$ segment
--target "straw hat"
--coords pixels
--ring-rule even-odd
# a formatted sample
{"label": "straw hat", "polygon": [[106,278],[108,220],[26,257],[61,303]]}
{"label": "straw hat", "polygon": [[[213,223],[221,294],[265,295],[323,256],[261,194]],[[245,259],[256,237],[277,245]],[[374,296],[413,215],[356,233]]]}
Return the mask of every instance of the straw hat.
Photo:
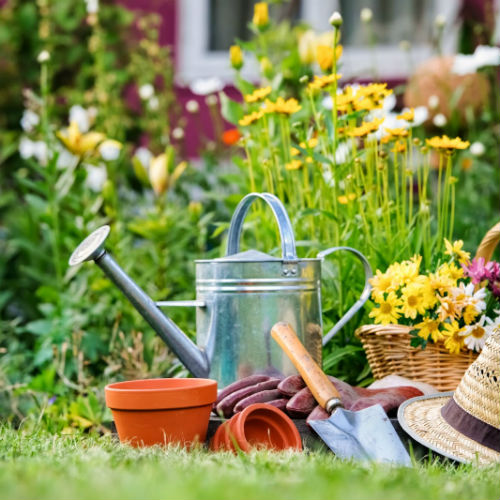
{"label": "straw hat", "polygon": [[413,398],[403,403],[398,410],[398,420],[402,427],[412,438],[440,454],[460,462],[477,462],[484,464],[500,461],[500,331],[496,331],[487,340],[481,353],[473,364],[468,368],[455,392],[441,393]]}

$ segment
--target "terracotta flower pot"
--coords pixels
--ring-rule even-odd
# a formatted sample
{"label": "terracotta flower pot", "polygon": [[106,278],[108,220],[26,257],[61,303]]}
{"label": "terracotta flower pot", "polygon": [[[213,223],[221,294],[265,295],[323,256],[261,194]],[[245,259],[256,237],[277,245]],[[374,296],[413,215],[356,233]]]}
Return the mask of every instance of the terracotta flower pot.
{"label": "terracotta flower pot", "polygon": [[268,404],[252,404],[221,425],[217,430],[210,445],[212,450],[222,450],[235,451],[239,449],[247,453],[253,447],[258,447],[272,449],[278,451],[288,449],[302,450],[302,444],[299,432],[289,417],[282,411]]}
{"label": "terracotta flower pot", "polygon": [[206,435],[212,405],[217,397],[217,382],[209,379],[173,379],[151,379],[121,382],[108,385],[105,389],[106,404],[111,409],[120,440],[136,447],[172,443],[180,444],[188,447],[197,442],[204,442]]}

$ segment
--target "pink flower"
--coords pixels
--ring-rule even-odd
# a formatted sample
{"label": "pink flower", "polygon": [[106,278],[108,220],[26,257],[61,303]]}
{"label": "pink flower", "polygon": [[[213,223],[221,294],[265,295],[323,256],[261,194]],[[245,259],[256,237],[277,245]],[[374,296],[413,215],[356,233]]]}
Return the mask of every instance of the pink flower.
{"label": "pink flower", "polygon": [[462,267],[464,271],[464,275],[471,278],[472,283],[477,284],[487,279],[487,270],[485,265],[485,261],[483,257],[475,258],[468,264],[462,263]]}
{"label": "pink flower", "polygon": [[495,297],[500,298],[500,263],[495,261],[490,261],[485,265],[486,274],[485,276],[488,281],[488,287],[491,291]]}

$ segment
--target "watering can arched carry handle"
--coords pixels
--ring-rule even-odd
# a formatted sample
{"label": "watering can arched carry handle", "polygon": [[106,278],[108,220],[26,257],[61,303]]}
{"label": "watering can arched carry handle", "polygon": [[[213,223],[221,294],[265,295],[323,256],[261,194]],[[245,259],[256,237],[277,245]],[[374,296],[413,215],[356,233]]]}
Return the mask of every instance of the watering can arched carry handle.
{"label": "watering can arched carry handle", "polygon": [[357,311],[361,309],[370,296],[371,290],[370,279],[373,275],[371,267],[365,256],[360,252],[350,247],[343,246],[339,247],[333,247],[323,251],[316,256],[321,259],[329,255],[338,251],[348,251],[357,257],[363,264],[365,276],[365,283],[364,288],[359,298],[346,313],[332,328],[327,334],[323,336],[323,346],[327,344],[350,319],[355,315]]}
{"label": "watering can arched carry handle", "polygon": [[231,220],[229,229],[226,256],[232,255],[239,252],[240,240],[244,220],[251,204],[257,199],[261,199],[269,205],[274,215],[278,225],[281,239],[282,255],[283,260],[288,261],[294,261],[298,260],[296,253],[295,241],[291,222],[285,208],[279,199],[275,196],[269,193],[250,193],[242,199],[236,208]]}

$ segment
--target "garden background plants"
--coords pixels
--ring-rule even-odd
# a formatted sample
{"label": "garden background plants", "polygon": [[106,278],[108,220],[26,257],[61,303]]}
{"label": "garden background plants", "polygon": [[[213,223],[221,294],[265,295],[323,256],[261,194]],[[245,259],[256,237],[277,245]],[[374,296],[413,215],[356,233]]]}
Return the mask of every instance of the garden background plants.
{"label": "garden background plants", "polygon": [[[170,48],[159,44],[160,17],[152,12],[130,11],[114,2],[58,0],[5,0],[0,11],[0,131],[0,416],[15,426],[44,427],[51,432],[73,433],[86,429],[107,432],[102,386],[116,379],[187,375],[162,342],[95,266],[68,268],[68,257],[83,237],[104,223],[112,227],[107,247],[130,275],[157,301],[194,298],[194,259],[222,256],[230,214],[243,195],[251,191],[272,191],[285,203],[295,229],[300,257],[309,257],[330,246],[347,244],[366,254],[373,268],[385,271],[391,263],[422,255],[422,270],[429,270],[446,261],[444,239],[461,239],[472,254],[486,231],[498,221],[500,174],[500,85],[495,51],[482,60],[467,34],[467,21],[458,48],[469,71],[449,68],[451,85],[444,91],[431,77],[417,73],[408,84],[392,88],[380,81],[360,83],[342,78],[342,22],[325,34],[314,33],[305,23],[274,20],[263,3],[248,22],[253,35],[249,41],[236,41],[227,56],[240,97],[234,100],[210,79],[192,87],[208,105],[212,131],[205,131],[199,162],[187,159],[184,128],[200,114],[198,100],[189,101],[183,110],[176,97],[174,64]],[[367,385],[373,379],[360,344],[353,334],[357,326],[370,321],[371,302],[324,350],[324,370],[353,384]],[[342,315],[362,289],[361,271],[348,256],[327,261],[323,291],[325,332]],[[280,254],[276,229],[259,205],[252,211],[245,234],[245,245]],[[194,317],[190,311],[174,310],[171,317],[186,331],[194,332]],[[240,69],[252,59],[260,69],[258,82],[245,80]],[[437,18],[432,35],[436,57],[440,57],[440,38],[447,26]],[[360,20],[374,51],[377,41],[371,34],[371,11],[363,10]],[[482,30],[480,45],[493,46],[494,26]],[[461,140],[448,142],[444,135]]]}

